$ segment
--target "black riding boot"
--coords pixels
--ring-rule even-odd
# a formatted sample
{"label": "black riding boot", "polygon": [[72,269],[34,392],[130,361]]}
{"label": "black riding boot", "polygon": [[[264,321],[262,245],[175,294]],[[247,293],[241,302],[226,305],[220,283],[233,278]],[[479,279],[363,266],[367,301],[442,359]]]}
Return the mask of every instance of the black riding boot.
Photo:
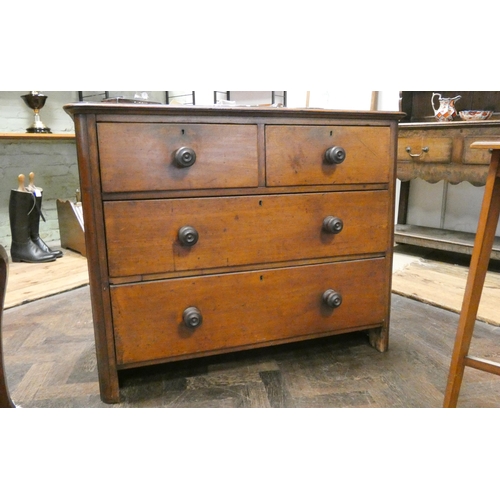
{"label": "black riding boot", "polygon": [[57,258],[63,257],[62,251],[58,250],[51,250],[46,244],[40,237],[39,232],[40,218],[42,215],[41,209],[42,201],[42,195],[38,196],[35,196],[36,203],[35,207],[29,215],[30,233],[30,237],[33,242],[42,250],[47,253],[52,254]]}
{"label": "black riding boot", "polygon": [[35,198],[32,193],[13,190],[11,190],[9,205],[9,214],[12,238],[12,243],[10,251],[13,262],[43,263],[56,260],[55,255],[45,252],[40,248],[31,240],[30,231],[30,211],[36,210],[35,203]]}

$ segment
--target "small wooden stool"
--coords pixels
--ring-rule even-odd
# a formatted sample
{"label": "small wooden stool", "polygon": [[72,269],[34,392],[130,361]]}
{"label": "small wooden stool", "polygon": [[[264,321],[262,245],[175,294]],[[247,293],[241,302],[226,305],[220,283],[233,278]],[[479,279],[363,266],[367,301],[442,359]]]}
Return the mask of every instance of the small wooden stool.
{"label": "small wooden stool", "polygon": [[456,407],[464,372],[466,366],[494,374],[500,375],[500,364],[477,358],[468,355],[480,301],[494,240],[500,212],[500,141],[484,141],[472,143],[471,148],[488,149],[492,151],[492,155],[488,174],[470,266],[452,357],[444,401],[444,407]]}

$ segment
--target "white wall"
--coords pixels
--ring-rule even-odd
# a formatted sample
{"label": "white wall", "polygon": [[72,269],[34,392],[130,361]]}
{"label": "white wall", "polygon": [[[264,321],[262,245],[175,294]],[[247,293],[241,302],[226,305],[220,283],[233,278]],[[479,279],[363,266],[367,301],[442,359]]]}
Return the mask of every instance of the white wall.
{"label": "white wall", "polygon": [[[1,139],[0,144],[0,244],[10,249],[9,197],[12,189],[17,189],[17,178],[19,174],[24,174],[27,180],[30,172],[35,172],[35,184],[44,190],[42,210],[47,221],[40,224],[41,236],[47,242],[59,240],[59,230],[57,217],[56,198],[74,199],[76,190],[79,186],[78,172],[75,143],[70,141],[22,141]],[[10,92],[0,92],[0,132],[24,132],[33,122],[33,111],[26,106],[20,97],[29,91],[12,91]],[[62,109],[63,104],[76,100],[76,93],[72,92],[50,93],[46,104],[39,114],[45,125],[51,128],[54,133],[68,133],[74,130],[72,119]]]}

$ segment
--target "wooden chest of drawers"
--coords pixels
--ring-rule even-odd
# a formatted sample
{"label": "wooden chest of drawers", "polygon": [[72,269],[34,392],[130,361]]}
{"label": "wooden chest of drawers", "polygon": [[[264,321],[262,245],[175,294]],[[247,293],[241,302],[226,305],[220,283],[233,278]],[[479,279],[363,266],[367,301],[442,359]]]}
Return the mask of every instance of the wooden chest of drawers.
{"label": "wooden chest of drawers", "polygon": [[387,350],[390,307],[397,125],[401,113],[252,108],[213,108],[78,103],[65,106],[75,123],[101,396],[108,403],[119,401],[119,371],[128,368],[355,331],[366,330],[372,345],[381,351]]}

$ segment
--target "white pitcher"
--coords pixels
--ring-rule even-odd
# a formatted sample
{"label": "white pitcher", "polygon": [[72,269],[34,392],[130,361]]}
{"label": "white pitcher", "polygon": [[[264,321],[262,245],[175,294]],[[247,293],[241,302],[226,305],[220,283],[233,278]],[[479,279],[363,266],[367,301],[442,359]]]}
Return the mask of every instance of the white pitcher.
{"label": "white pitcher", "polygon": [[[435,117],[438,121],[452,121],[454,116],[456,116],[455,102],[459,100],[461,97],[460,95],[450,98],[444,98],[438,93],[432,93],[431,103],[434,111]],[[439,104],[439,108],[435,109],[434,100],[435,96],[438,96]]]}

